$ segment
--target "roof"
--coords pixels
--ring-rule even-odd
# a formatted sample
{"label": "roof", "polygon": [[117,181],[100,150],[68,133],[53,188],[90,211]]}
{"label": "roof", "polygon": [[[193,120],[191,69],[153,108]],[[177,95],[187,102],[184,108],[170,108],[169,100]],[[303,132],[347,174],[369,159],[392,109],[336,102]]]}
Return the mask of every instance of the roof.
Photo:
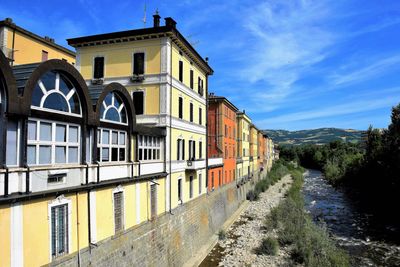
{"label": "roof", "polygon": [[32,63],[30,64],[25,64],[17,65],[12,67],[13,74],[16,80],[17,89],[19,95],[22,95],[27,81],[30,77],[33,72],[41,63]]}
{"label": "roof", "polygon": [[233,110],[237,112],[239,109],[231,102],[225,97],[221,96],[209,95],[208,100],[208,102],[214,101],[221,102],[225,102],[229,105],[230,105]]}
{"label": "roof", "polygon": [[16,25],[17,24],[13,23],[11,19],[7,19],[0,21],[0,27],[7,27],[13,29],[26,35],[34,39],[52,47],[56,49],[60,50],[69,55],[75,57],[75,52],[69,49],[55,43],[36,34]]}
{"label": "roof", "polygon": [[[203,69],[210,74],[213,74],[213,70],[208,64],[193,47],[183,36],[177,29],[175,25],[166,25],[157,27],[145,28],[123,31],[114,32],[80,37],[67,39],[69,45],[76,47],[85,47],[106,44],[118,43],[127,42],[138,40],[143,40],[155,38],[159,38],[163,36],[167,36],[171,37],[172,41],[176,43],[183,50],[188,50],[184,52],[186,52],[189,56],[193,60]],[[166,20],[173,20],[170,18],[166,18]]]}

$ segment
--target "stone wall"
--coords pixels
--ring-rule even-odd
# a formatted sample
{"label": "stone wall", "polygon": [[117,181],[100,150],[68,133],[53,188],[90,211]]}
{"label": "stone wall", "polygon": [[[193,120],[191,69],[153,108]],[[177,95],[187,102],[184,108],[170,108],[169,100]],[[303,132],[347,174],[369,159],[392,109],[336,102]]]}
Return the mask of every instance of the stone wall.
{"label": "stone wall", "polygon": [[89,248],[83,249],[80,253],[64,259],[56,264],[60,266],[78,266],[78,260],[81,266],[177,266],[181,266],[196,254],[201,247],[209,242],[213,235],[217,233],[225,222],[229,219],[245,200],[247,191],[253,188],[255,181],[260,178],[255,174],[252,180],[238,187],[233,183],[221,187],[216,190],[184,204],[152,221],[146,222],[111,238],[104,240]]}

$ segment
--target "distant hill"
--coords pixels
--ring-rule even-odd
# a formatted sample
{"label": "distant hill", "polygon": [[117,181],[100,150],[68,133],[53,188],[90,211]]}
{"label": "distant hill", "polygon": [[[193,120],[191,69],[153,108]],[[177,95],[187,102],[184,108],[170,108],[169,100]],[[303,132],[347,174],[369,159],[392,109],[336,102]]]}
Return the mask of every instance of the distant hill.
{"label": "distant hill", "polygon": [[357,142],[361,141],[361,136],[364,131],[349,129],[327,128],[319,128],[321,129],[303,130],[296,131],[276,130],[263,130],[263,132],[267,133],[276,143],[284,145],[285,144],[290,145],[313,144],[325,144],[337,140],[341,140],[349,142]]}

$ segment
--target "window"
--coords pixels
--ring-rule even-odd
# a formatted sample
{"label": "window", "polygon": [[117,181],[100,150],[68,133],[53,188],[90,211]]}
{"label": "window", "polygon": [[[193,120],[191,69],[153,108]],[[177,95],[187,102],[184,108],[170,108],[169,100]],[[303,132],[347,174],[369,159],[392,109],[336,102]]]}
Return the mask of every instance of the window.
{"label": "window", "polygon": [[193,176],[190,176],[189,179],[189,197],[192,198],[193,198]]}
{"label": "window", "polygon": [[117,233],[123,230],[124,226],[123,221],[123,215],[124,217],[123,210],[124,209],[123,202],[123,192],[117,192],[113,194],[114,210],[114,227],[115,233]]}
{"label": "window", "polygon": [[193,89],[194,87],[194,74],[193,70],[190,70],[190,88]]}
{"label": "window", "polygon": [[199,76],[198,78],[198,92],[202,97],[203,95],[203,81]]}
{"label": "window", "polygon": [[156,217],[157,215],[157,189],[156,184],[151,184],[150,189],[150,193],[151,211],[151,217],[152,219]]}
{"label": "window", "polygon": [[18,165],[18,155],[19,155],[18,151],[19,147],[19,131],[18,122],[14,121],[8,121],[7,124],[7,129],[6,150],[6,164],[9,166],[14,166]]}
{"label": "window", "polygon": [[68,204],[59,205],[51,207],[51,253],[53,258],[63,255],[68,253],[69,243],[69,228],[68,215],[69,217],[68,210]]}
{"label": "window", "polygon": [[212,172],[211,175],[212,176],[211,181],[211,186],[213,190],[214,188],[214,183],[215,185],[214,176],[214,172]]}
{"label": "window", "polygon": [[202,192],[202,174],[200,174],[198,175],[199,183],[199,196]]}
{"label": "window", "polygon": [[42,55],[41,53],[42,61],[43,62],[48,60],[48,52],[44,50],[42,50]]}
{"label": "window", "polygon": [[107,129],[105,128],[99,128],[97,131],[97,162],[108,162],[112,161],[115,162],[122,161],[120,162],[126,161],[126,153],[127,133],[124,131]]}
{"label": "window", "polygon": [[80,116],[81,112],[80,103],[78,95],[73,85],[66,76],[60,73],[53,71],[49,71],[42,76],[38,81],[33,91],[32,98],[32,108],[67,113],[78,115]]}
{"label": "window", "polygon": [[189,160],[195,160],[195,154],[196,156],[195,149],[196,151],[195,147],[195,144],[196,142],[192,140],[189,140]]}
{"label": "window", "polygon": [[145,55],[146,54],[142,52],[140,53],[134,53],[133,71],[133,74],[138,75],[143,75],[144,73]]}
{"label": "window", "polygon": [[193,103],[190,103],[189,108],[190,106],[190,122],[193,122]]}
{"label": "window", "polygon": [[94,60],[94,67],[93,78],[95,79],[99,79],[104,78],[104,57],[95,57]]}
{"label": "window", "polygon": [[221,170],[219,170],[218,173],[219,184],[221,185],[222,183]]}
{"label": "window", "polygon": [[177,160],[185,160],[185,140],[182,139],[178,139],[177,142]]}
{"label": "window", "polygon": [[199,159],[202,159],[202,143],[203,142],[199,141]]}
{"label": "window", "polygon": [[183,200],[182,197],[182,179],[178,179],[178,201],[182,201]]}
{"label": "window", "polygon": [[140,115],[144,114],[144,92],[142,91],[137,91],[133,92],[133,99],[136,115]]}
{"label": "window", "polygon": [[183,98],[181,97],[179,97],[179,118],[182,119],[183,119]]}
{"label": "window", "polygon": [[199,124],[202,125],[202,108],[199,108]]}
{"label": "window", "polygon": [[140,161],[152,161],[159,160],[162,158],[161,153],[162,142],[160,137],[146,136],[139,135],[138,138],[138,148],[139,148],[138,152],[138,156]]}
{"label": "window", "polygon": [[104,98],[104,99],[100,108],[100,118],[101,120],[115,123],[127,124],[127,114],[125,106],[122,100],[118,95],[111,92]]}
{"label": "window", "polygon": [[225,128],[225,137],[227,137],[228,133],[228,129],[226,124],[224,130]]}
{"label": "window", "polygon": [[182,82],[183,82],[183,61],[180,60],[179,63],[179,81]]}
{"label": "window", "polygon": [[71,124],[66,124],[55,122],[50,122],[35,120],[29,120],[28,123],[27,157],[27,163],[30,165],[41,165],[61,163],[79,163],[80,147],[80,126]]}

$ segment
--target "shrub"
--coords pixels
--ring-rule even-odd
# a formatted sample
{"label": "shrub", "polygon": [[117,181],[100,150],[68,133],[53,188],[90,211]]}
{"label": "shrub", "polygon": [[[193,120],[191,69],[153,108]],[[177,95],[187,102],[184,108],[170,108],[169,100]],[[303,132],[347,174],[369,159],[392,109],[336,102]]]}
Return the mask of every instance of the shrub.
{"label": "shrub", "polygon": [[257,254],[276,255],[278,251],[278,247],[279,247],[277,240],[273,238],[269,237],[263,239],[261,244],[256,250]]}
{"label": "shrub", "polygon": [[249,190],[251,191],[248,191],[246,195],[246,199],[250,201],[254,201],[258,199],[258,194],[256,194],[254,190]]}
{"label": "shrub", "polygon": [[223,240],[226,239],[226,232],[225,231],[221,229],[218,233],[218,236],[219,240]]}

